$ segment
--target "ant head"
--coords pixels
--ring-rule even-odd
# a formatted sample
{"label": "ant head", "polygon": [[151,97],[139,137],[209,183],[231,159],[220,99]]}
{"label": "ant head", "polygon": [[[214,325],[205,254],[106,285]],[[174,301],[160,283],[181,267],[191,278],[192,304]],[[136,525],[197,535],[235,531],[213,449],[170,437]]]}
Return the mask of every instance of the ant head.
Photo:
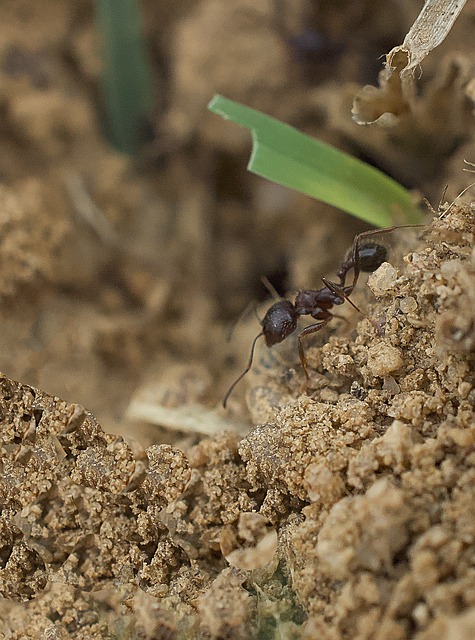
{"label": "ant head", "polygon": [[236,386],[249,371],[252,365],[255,347],[257,341],[261,336],[265,336],[265,342],[268,347],[281,342],[296,329],[298,314],[293,304],[286,300],[280,300],[272,305],[261,322],[262,330],[253,340],[249,360],[245,369],[228,390],[223,400],[223,406],[226,407],[228,399]]}
{"label": "ant head", "polygon": [[386,261],[387,255],[387,251],[385,246],[369,242],[358,247],[357,258],[358,256],[358,266],[361,272],[374,272],[382,263]]}
{"label": "ant head", "polygon": [[298,314],[293,304],[286,300],[282,300],[273,304],[269,309],[261,322],[263,330],[262,332],[265,338],[266,344],[268,347],[281,342],[295,330],[297,325]]}

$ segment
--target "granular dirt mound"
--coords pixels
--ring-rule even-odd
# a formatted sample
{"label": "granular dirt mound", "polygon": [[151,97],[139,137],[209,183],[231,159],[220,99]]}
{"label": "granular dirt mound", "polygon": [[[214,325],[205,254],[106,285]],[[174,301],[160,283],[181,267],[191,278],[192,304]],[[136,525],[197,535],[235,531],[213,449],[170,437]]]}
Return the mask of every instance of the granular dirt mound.
{"label": "granular dirt mound", "polygon": [[240,441],[236,434],[207,438],[183,451],[168,445],[154,445],[145,450],[135,442],[104,433],[90,412],[2,376],[0,385],[1,463],[0,632],[9,638],[157,638],[247,638],[252,637],[384,639],[469,638],[475,634],[475,426],[474,414],[475,302],[474,214],[471,208],[453,206],[420,233],[421,238],[400,271],[386,262],[369,278],[369,285],[378,298],[369,317],[359,322],[356,334],[345,327],[321,346],[307,349],[314,389],[290,393],[288,376],[254,374],[250,392],[251,412],[269,417]]}

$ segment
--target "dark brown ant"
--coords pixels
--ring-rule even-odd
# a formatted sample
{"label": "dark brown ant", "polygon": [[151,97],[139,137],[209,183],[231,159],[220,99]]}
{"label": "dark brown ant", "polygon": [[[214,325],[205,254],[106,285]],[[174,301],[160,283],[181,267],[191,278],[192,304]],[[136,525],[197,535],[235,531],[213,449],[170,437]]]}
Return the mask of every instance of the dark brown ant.
{"label": "dark brown ant", "polygon": [[[261,322],[262,330],[253,340],[249,360],[245,369],[229,388],[223,400],[224,408],[230,396],[236,386],[249,371],[252,365],[256,341],[264,335],[266,346],[270,347],[284,340],[296,330],[299,316],[309,315],[318,322],[312,324],[301,330],[297,337],[300,362],[308,382],[309,377],[302,339],[322,329],[335,316],[331,310],[333,306],[343,304],[346,299],[356,309],[360,311],[349,298],[355,287],[361,272],[373,272],[387,259],[387,251],[384,246],[371,241],[362,244],[362,240],[372,235],[391,232],[402,227],[419,227],[423,225],[400,225],[382,229],[372,230],[360,233],[355,237],[347,259],[342,263],[337,275],[339,279],[338,284],[322,277],[324,285],[321,289],[300,290],[296,295],[294,303],[284,299],[273,304],[268,310]],[[346,280],[348,273],[353,270],[353,278],[351,284],[347,285]]]}

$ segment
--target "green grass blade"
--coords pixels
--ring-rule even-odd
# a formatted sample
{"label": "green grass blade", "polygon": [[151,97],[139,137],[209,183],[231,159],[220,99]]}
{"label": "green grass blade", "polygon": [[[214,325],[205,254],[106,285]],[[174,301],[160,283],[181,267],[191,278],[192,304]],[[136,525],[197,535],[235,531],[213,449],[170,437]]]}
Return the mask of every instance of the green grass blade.
{"label": "green grass blade", "polygon": [[107,117],[107,123],[111,141],[118,150],[131,154],[135,153],[141,145],[146,118],[154,103],[154,92],[152,74],[142,32],[142,19],[137,0],[95,0],[97,26],[99,33],[103,67],[102,72],[102,85]]}
{"label": "green grass blade", "polygon": [[395,181],[378,170],[331,146],[314,139],[283,123],[260,112],[220,96],[215,96],[208,105],[211,111],[252,131],[253,148],[248,167],[251,172],[339,208],[378,227],[420,222],[421,216],[413,201],[410,193]]}

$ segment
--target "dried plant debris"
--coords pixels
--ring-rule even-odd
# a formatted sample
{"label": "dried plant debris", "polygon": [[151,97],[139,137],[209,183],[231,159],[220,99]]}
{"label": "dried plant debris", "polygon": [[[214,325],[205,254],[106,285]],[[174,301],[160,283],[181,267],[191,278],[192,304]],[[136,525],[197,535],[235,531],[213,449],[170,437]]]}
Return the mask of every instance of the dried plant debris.
{"label": "dried plant debris", "polygon": [[[440,180],[433,179],[440,174],[445,162],[459,148],[470,139],[473,117],[473,93],[469,90],[475,74],[470,56],[451,53],[437,59],[432,73],[423,75],[422,79],[411,76],[405,79],[403,87],[398,73],[389,74],[387,69],[382,70],[379,77],[379,87],[366,86],[355,93],[354,87],[349,85],[337,100],[314,93],[316,105],[327,105],[332,125],[348,141],[355,147],[362,150],[380,166],[406,184],[417,184],[419,188],[429,183],[440,198]],[[460,180],[460,168],[463,158],[471,159],[468,149],[457,164],[457,186]],[[399,72],[403,67],[406,59],[396,57],[392,63]],[[348,117],[349,109],[353,114],[353,122]],[[354,122],[368,126],[356,126]],[[456,188],[451,180],[451,188]],[[465,181],[459,190],[466,185]]]}
{"label": "dried plant debris", "polygon": [[395,124],[397,117],[409,110],[415,95],[415,70],[426,56],[445,39],[467,0],[427,0],[416,20],[407,34],[402,45],[394,48],[387,54],[385,67],[380,76],[380,89],[367,86],[356,96],[353,108],[353,118],[359,124],[366,124],[377,122],[384,126],[390,126]]}
{"label": "dried plant debris", "polygon": [[[168,445],[141,446],[104,433],[88,411],[2,377],[0,383],[1,447],[0,632],[10,638],[112,638],[248,638],[252,637],[429,640],[475,636],[475,365],[475,293],[474,212],[468,207],[453,205],[420,234],[419,242],[399,270],[386,262],[368,279],[377,300],[354,331],[345,324],[321,345],[307,348],[314,388],[292,387],[281,373],[255,372],[249,397],[254,415],[269,416],[240,441],[238,434],[213,435],[182,451]],[[289,398],[284,405],[277,400],[280,393]]]}
{"label": "dried plant debris", "polygon": [[152,372],[134,394],[127,408],[126,415],[129,420],[148,423],[163,426],[171,430],[185,431],[209,436],[220,433],[224,430],[232,430],[243,435],[247,432],[248,427],[247,423],[237,421],[233,423],[216,408],[211,409],[206,406],[212,384],[212,376],[205,366],[199,363],[180,364],[175,362],[162,365],[160,373]]}
{"label": "dried plant debris", "polygon": [[[379,75],[378,86],[367,85],[355,91],[354,86],[348,85],[336,100],[330,92],[314,93],[315,105],[328,109],[333,128],[380,167],[404,184],[415,186],[426,194],[435,189],[440,193],[440,176],[446,161],[464,144],[469,142],[473,118],[473,95],[474,69],[471,54],[457,44],[464,41],[463,33],[470,20],[458,20],[448,42],[458,43],[452,47],[446,42],[440,50],[433,51],[447,35],[464,4],[464,0],[427,0],[414,24],[407,34],[402,45],[394,48],[387,54],[384,66]],[[450,184],[459,184],[461,159],[471,157],[466,148],[456,167],[457,176]],[[431,52],[432,52],[421,68],[421,61]],[[352,114],[352,121],[347,117],[350,109]]]}

